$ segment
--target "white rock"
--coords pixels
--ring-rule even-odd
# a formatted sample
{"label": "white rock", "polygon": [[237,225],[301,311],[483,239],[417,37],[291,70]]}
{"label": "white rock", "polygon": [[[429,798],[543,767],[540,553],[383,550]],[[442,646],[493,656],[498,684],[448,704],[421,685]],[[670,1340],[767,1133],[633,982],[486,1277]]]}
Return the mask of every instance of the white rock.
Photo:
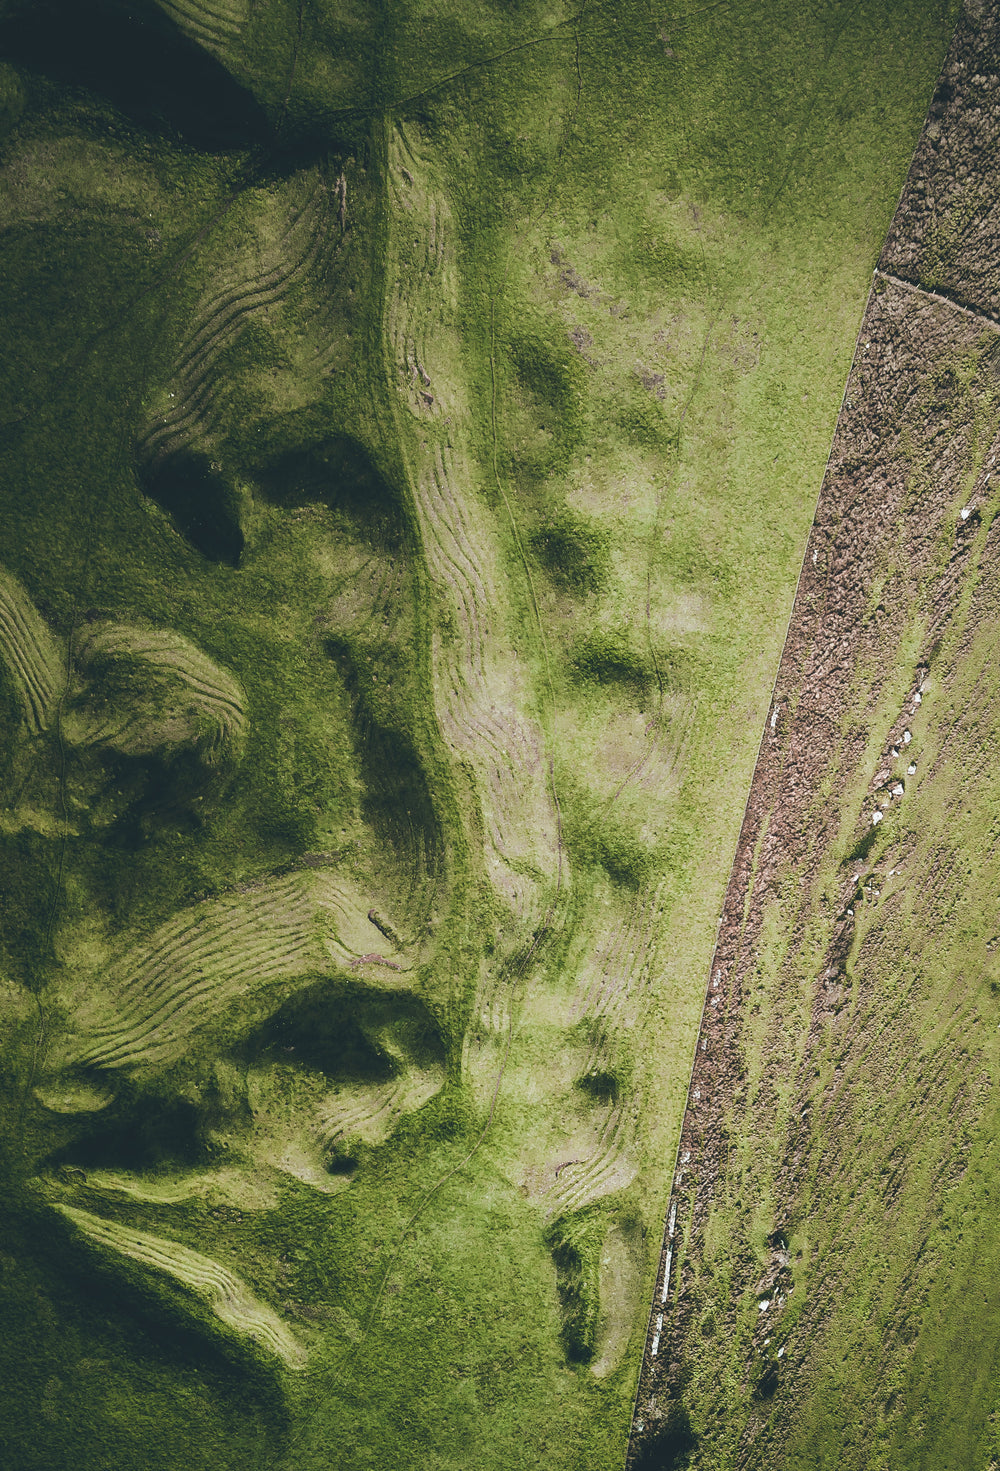
{"label": "white rock", "polygon": [[907,774],[911,775],[915,774],[917,768],[915,763],[911,762],[907,769]]}
{"label": "white rock", "polygon": [[903,740],[904,744],[909,744],[912,739],[912,734],[910,730],[906,729],[903,734]]}
{"label": "white rock", "polygon": [[872,825],[875,826],[883,820],[883,814],[881,810],[875,810],[872,814]]}

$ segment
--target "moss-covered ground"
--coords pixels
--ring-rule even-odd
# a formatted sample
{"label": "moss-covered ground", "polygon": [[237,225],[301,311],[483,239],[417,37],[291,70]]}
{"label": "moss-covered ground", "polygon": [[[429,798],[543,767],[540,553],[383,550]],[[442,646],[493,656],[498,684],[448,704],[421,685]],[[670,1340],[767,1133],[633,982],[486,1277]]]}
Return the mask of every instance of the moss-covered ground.
{"label": "moss-covered ground", "polygon": [[[669,1179],[721,898],[862,307],[955,15],[951,3],[722,3],[667,16],[633,4],[378,5],[366,16],[321,2],[250,6],[240,29],[201,53],[197,107],[175,80],[189,54],[166,4],[136,27],[118,6],[50,7],[47,29],[10,3],[0,10],[0,283],[5,319],[0,406],[0,562],[24,587],[72,666],[85,629],[107,621],[175,630],[239,683],[249,716],[239,763],[68,746],[61,718],[26,744],[13,682],[0,681],[6,806],[0,839],[5,1164],[0,1451],[12,1469],[236,1466],[611,1469],[624,1455]],[[117,1100],[82,1144],[79,1113],[41,1110],[35,1093],[66,1017],[57,998],[180,911],[320,854],[370,897],[385,951],[407,955],[411,983],[446,1042],[448,1082],[382,1144],[360,1144],[343,1168],[350,1187],[321,1193],[277,1168],[258,1183],[266,1204],[198,1189],[170,1208],[101,1194],[87,1172],[117,1166],[153,1183],[241,1158],[253,1111],[238,1018],[169,1068],[113,1077]],[[434,568],[433,501],[421,468],[421,393],[430,429],[463,470],[454,477],[492,582],[487,671],[542,750],[536,806],[558,805],[559,874],[543,852],[488,867],[490,821],[516,835],[526,760],[509,788],[447,742],[442,668],[461,670],[462,605]],[[44,1166],[71,1204],[207,1253],[243,1280],[311,1349],[309,1372],[285,1376],[166,1287],[88,1250],[30,1182]],[[391,310],[400,281],[417,279],[408,225],[447,205],[447,285]],[[537,897],[523,929],[500,893],[511,872]],[[413,372],[391,358],[398,321],[413,331]]]}

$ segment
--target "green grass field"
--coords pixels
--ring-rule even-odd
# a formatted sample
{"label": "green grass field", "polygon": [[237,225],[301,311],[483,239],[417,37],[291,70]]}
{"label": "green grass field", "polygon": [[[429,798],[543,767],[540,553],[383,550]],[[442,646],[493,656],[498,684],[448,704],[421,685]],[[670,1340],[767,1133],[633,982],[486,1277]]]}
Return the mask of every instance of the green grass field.
{"label": "green grass field", "polygon": [[[629,4],[337,8],[331,4],[164,4],[136,30],[112,3],[44,32],[16,4],[0,8],[0,288],[7,309],[0,426],[2,561],[61,661],[54,712],[29,730],[14,653],[0,651],[5,808],[0,828],[5,1194],[2,1453],[16,1469],[234,1466],[602,1471],[622,1466],[677,1136],[718,917],[807,537],[873,271],[956,17],[953,4],[713,4],[670,16]],[[321,1191],[290,1141],[333,1065],[295,1031],[294,989],[325,966],[308,950],[256,990],[225,958],[221,915],[302,867],[304,854],[363,899],[303,898],[301,947],[331,945],[339,986],[367,997],[335,1059],[359,1090],[403,1074],[433,1033],[435,1080],[384,1137],[346,1136]],[[62,1037],[80,1029],[152,935],[165,956],[152,993],[181,1017],[189,994],[225,997],[182,1049],[98,1051],[58,1109]],[[876,1340],[862,1307],[833,1319],[828,1342],[848,1385],[802,1403],[790,1466],[874,1435],[849,1417],[850,1383]],[[899,1405],[954,1361],[918,1336]],[[200,107],[175,88],[187,35],[198,40]],[[225,1321],[200,1274],[247,1294]],[[309,1367],[287,1372],[266,1342],[305,1344]],[[811,1209],[810,1251],[839,1209],[828,1194]],[[407,993],[392,1030],[373,999]],[[857,1288],[885,1293],[892,1268],[885,1260]],[[904,1412],[880,1432],[891,1464]],[[165,934],[196,935],[176,964]],[[250,1185],[197,1184],[211,1167]],[[928,1274],[926,1320],[946,1309]],[[110,1190],[108,1170],[143,1187]]]}

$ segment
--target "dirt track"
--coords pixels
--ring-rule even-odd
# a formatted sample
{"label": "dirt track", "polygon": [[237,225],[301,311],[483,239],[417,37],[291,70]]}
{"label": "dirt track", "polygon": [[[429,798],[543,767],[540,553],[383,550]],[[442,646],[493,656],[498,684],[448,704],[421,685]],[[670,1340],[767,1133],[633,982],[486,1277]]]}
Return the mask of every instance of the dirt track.
{"label": "dirt track", "polygon": [[[687,1357],[704,1349],[692,1341],[693,1283],[704,1246],[704,1229],[737,1136],[774,1127],[774,1098],[789,1070],[779,1037],[771,1038],[763,1075],[747,1088],[744,1037],[765,903],[777,893],[807,892],[834,840],[844,836],[845,812],[853,814],[858,858],[840,869],[841,890],[816,967],[808,1052],[844,1005],[843,959],[850,947],[873,814],[905,800],[907,735],[939,631],[954,608],[964,569],[982,528],[978,505],[988,496],[993,456],[1000,475],[1000,438],[982,453],[982,405],[995,399],[1000,370],[1000,249],[994,231],[1000,182],[993,162],[1000,128],[997,82],[1000,16],[973,2],[959,23],[873,283],[805,557],[720,924],[683,1125],[629,1448],[631,1466],[682,1395]],[[786,1241],[775,1235],[764,1275],[753,1253],[743,1252],[744,1279],[732,1282],[732,1296],[749,1289],[779,1308],[795,1285]],[[811,1121],[803,1078],[812,1071],[808,1054],[796,1067],[799,1123],[780,1146],[775,1178],[787,1198],[793,1195]],[[741,1462],[753,1460],[753,1418],[743,1438]],[[774,1314],[763,1310],[754,1343],[773,1330]],[[900,668],[909,661],[909,679],[899,700]],[[793,896],[784,912],[806,922]],[[918,625],[924,632],[911,651],[906,636]],[[784,1362],[781,1373],[794,1380],[794,1365]]]}

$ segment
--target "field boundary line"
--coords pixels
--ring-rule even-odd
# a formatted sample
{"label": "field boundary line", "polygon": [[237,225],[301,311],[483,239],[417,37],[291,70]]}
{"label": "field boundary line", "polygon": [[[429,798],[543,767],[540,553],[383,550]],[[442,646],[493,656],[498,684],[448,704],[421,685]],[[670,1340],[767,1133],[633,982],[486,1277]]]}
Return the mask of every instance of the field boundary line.
{"label": "field boundary line", "polygon": [[914,294],[918,294],[935,301],[967,316],[1000,333],[1000,324],[991,317],[949,296],[922,286],[905,278],[884,270],[877,266],[873,276],[888,281]]}

